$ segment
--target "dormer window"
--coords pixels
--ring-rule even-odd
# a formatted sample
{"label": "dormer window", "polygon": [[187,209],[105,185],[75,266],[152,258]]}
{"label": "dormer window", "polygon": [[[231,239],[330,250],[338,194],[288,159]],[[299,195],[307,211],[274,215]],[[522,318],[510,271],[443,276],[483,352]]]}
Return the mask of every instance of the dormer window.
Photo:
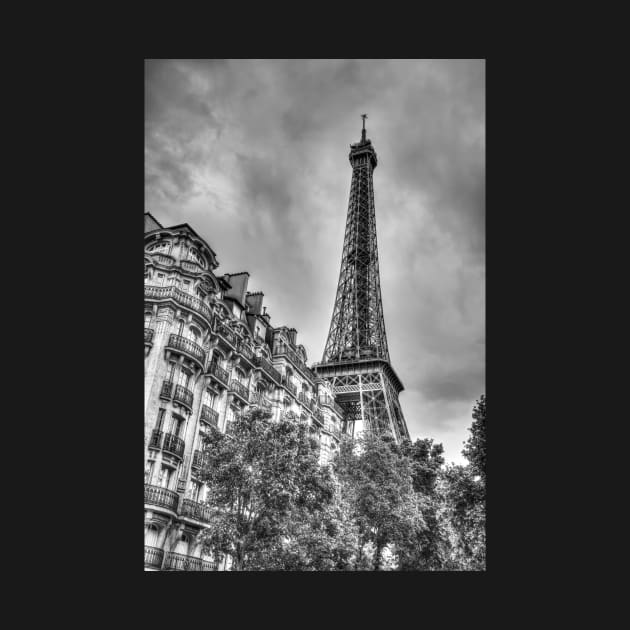
{"label": "dormer window", "polygon": [[167,253],[170,249],[170,241],[159,241],[148,246],[147,251],[153,253]]}
{"label": "dormer window", "polygon": [[195,247],[190,247],[188,254],[188,260],[197,264],[205,269],[206,267],[205,261],[201,255]]}

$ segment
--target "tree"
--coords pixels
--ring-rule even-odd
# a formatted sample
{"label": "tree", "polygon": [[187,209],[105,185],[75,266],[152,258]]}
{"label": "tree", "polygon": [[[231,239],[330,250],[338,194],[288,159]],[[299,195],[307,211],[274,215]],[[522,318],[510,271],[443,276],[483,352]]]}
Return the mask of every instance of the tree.
{"label": "tree", "polygon": [[465,444],[465,447],[462,453],[469,461],[473,474],[480,476],[484,484],[486,479],[486,399],[485,394],[482,394],[474,407],[472,415],[474,420],[470,429],[471,435]]}
{"label": "tree", "polygon": [[485,395],[481,395],[473,410],[473,423],[470,429],[471,434],[462,452],[469,462],[467,466],[453,465],[447,468],[444,474],[444,490],[447,502],[449,520],[451,528],[454,552],[453,559],[458,568],[466,570],[485,570],[486,546],[485,517],[486,457],[486,402]]}
{"label": "tree", "polygon": [[257,570],[277,567],[277,558],[281,557],[284,542],[289,538],[292,523],[298,515],[302,518],[313,514],[333,501],[335,489],[329,469],[318,465],[318,447],[304,423],[291,421],[269,422],[270,414],[257,409],[236,419],[227,434],[216,431],[206,438],[201,478],[208,486],[207,502],[212,512],[209,526],[201,532],[200,539],[206,553],[231,555],[233,570]]}
{"label": "tree", "polygon": [[[353,517],[358,529],[358,551],[354,568],[378,570],[383,568],[384,552],[386,548],[408,547],[413,539],[425,525],[414,490],[410,461],[390,436],[362,434],[355,445],[350,442],[342,444],[334,463],[334,469],[340,482],[342,495],[351,507]],[[373,554],[367,554],[367,549],[373,545]]]}
{"label": "tree", "polygon": [[402,444],[402,452],[410,459],[413,483],[426,527],[416,529],[416,533],[409,546],[399,548],[399,569],[404,570],[441,570],[446,569],[450,552],[450,542],[446,519],[445,497],[440,484],[441,471],[444,461],[442,444],[434,444],[432,439],[418,439],[413,443],[408,441]]}

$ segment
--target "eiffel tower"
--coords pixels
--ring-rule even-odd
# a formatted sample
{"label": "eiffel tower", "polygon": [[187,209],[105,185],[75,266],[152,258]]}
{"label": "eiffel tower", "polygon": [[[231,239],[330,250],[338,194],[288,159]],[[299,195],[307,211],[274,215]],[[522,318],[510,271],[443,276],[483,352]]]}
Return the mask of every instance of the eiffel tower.
{"label": "eiffel tower", "polygon": [[373,187],[373,172],[377,164],[377,156],[370,139],[366,139],[365,120],[368,116],[364,114],[361,141],[350,145],[349,159],[353,170],[340,273],[331,323],[322,362],[313,366],[319,376],[333,383],[336,402],[344,409],[346,429],[352,436],[364,431],[375,433],[389,432],[399,442],[410,437],[398,398],[404,386],[390,365],[383,314],[380,286]]}

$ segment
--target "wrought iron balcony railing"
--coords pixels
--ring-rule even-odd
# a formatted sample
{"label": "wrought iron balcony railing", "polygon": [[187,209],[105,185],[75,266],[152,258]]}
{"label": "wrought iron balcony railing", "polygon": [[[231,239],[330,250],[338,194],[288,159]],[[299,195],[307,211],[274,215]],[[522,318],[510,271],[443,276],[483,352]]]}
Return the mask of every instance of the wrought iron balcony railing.
{"label": "wrought iron balcony railing", "polygon": [[230,343],[232,346],[236,345],[236,336],[234,332],[227,328],[225,324],[221,322],[216,324],[215,331],[218,334]]}
{"label": "wrought iron balcony railing", "polygon": [[249,392],[247,388],[243,384],[233,378],[230,384],[229,390],[235,393],[245,402],[249,402]]}
{"label": "wrought iron balcony railing", "polygon": [[179,497],[176,492],[167,489],[159,486],[145,484],[144,495],[144,503],[159,506],[177,512]]}
{"label": "wrought iron balcony railing", "polygon": [[203,451],[199,449],[196,449],[193,454],[192,465],[193,468],[201,468],[201,467],[203,463]]}
{"label": "wrought iron balcony railing", "polygon": [[229,375],[228,371],[222,368],[216,363],[211,362],[208,366],[207,372],[217,380],[224,385],[227,386],[229,382]]}
{"label": "wrought iron balcony railing", "polygon": [[162,450],[166,452],[170,453],[182,459],[184,453],[185,445],[184,441],[177,436],[167,432],[164,436],[162,446]]}
{"label": "wrought iron balcony railing", "polygon": [[172,395],[173,386],[173,382],[171,381],[164,381],[160,392],[160,397],[162,398],[171,399]]}
{"label": "wrought iron balcony railing", "polygon": [[281,383],[281,375],[273,366],[268,360],[263,357],[254,357],[252,361],[255,366],[259,368],[268,376],[277,383]]}
{"label": "wrought iron balcony railing", "polygon": [[164,552],[163,550],[155,547],[144,545],[144,565],[150,567],[161,568]]}
{"label": "wrought iron balcony railing", "polygon": [[153,430],[151,436],[148,447],[151,448],[160,449],[161,447],[163,432],[158,430]]}
{"label": "wrought iron balcony railing", "polygon": [[172,299],[179,304],[201,315],[206,319],[209,326],[212,324],[212,309],[199,298],[185,292],[174,286],[162,287],[150,285],[146,285],[144,291],[145,295],[145,299],[163,300],[164,299]]}
{"label": "wrought iron balcony railing", "polygon": [[174,393],[173,400],[179,402],[190,410],[192,410],[193,402],[193,395],[192,391],[181,385],[177,385]]}
{"label": "wrought iron balcony railing", "polygon": [[170,334],[168,343],[166,347],[180,351],[198,360],[202,367],[205,365],[205,358],[206,354],[202,347],[189,339],[177,334]]}
{"label": "wrought iron balcony railing", "polygon": [[207,505],[188,499],[183,499],[180,511],[181,515],[206,523],[210,522],[211,516],[211,510]]}
{"label": "wrought iron balcony railing", "polygon": [[238,351],[249,360],[253,359],[254,354],[253,350],[249,344],[243,341],[241,341],[238,345]]}
{"label": "wrought iron balcony railing", "polygon": [[148,344],[152,343],[155,331],[153,330],[155,329],[148,328],[144,328],[144,341],[147,345]]}
{"label": "wrought iron balcony railing", "polygon": [[180,438],[170,433],[164,433],[159,430],[153,430],[150,440],[149,445],[150,448],[160,449],[181,458],[183,457],[185,445],[184,441]]}
{"label": "wrought iron balcony railing", "polygon": [[219,414],[217,411],[204,404],[201,409],[200,419],[204,421],[214,425],[214,426],[218,426]]}
{"label": "wrought iron balcony railing", "polygon": [[172,552],[167,552],[164,564],[164,570],[187,571],[213,571],[218,569],[216,563],[204,560],[200,558]]}

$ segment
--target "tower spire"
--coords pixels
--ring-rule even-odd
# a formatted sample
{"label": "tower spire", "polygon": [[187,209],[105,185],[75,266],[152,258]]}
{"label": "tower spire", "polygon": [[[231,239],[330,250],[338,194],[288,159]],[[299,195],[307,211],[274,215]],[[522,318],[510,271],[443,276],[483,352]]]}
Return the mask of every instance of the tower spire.
{"label": "tower spire", "polygon": [[365,121],[367,115],[363,114],[362,142],[351,144],[349,159],[352,167],[351,186],[339,279],[330,327],[321,363],[315,368],[319,376],[332,381],[337,401],[346,411],[345,421],[351,424],[353,434],[365,430],[373,433],[385,431],[391,433],[399,441],[409,436],[398,398],[403,386],[390,364],[381,299],[373,186],[373,173],[378,161],[372,142],[366,139]]}

